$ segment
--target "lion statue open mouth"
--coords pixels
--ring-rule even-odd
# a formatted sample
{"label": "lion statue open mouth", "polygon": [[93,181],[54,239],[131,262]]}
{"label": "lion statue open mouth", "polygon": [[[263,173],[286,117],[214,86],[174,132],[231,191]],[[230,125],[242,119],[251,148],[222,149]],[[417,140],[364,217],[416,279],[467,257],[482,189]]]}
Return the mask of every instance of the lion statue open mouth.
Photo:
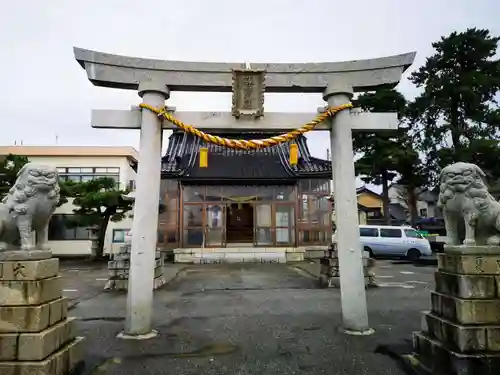
{"label": "lion statue open mouth", "polygon": [[[59,193],[58,174],[56,168],[32,163],[27,163],[18,173],[18,177],[15,184],[4,198],[0,206],[0,245],[1,249],[16,248],[19,242],[22,250],[29,250],[33,249],[42,250],[48,249],[47,242],[49,221],[59,202]],[[35,236],[31,235],[34,230]]]}
{"label": "lion statue open mouth", "polygon": [[438,206],[442,208],[449,245],[461,245],[458,228],[461,220],[465,225],[465,236],[464,245],[493,245],[498,246],[500,242],[500,205],[488,191],[485,181],[485,174],[477,165],[468,163],[458,162],[444,168],[440,175],[440,192],[438,202]]}

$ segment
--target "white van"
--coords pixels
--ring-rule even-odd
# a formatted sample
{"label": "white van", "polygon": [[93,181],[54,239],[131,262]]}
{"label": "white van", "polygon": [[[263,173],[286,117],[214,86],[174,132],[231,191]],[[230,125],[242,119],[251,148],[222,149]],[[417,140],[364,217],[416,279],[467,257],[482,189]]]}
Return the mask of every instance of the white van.
{"label": "white van", "polygon": [[418,260],[422,256],[428,256],[433,255],[429,241],[422,236],[416,229],[406,226],[388,226],[366,225],[359,225],[360,237],[362,245],[365,251],[369,252],[371,256],[383,255],[390,256],[405,257],[412,261]]}

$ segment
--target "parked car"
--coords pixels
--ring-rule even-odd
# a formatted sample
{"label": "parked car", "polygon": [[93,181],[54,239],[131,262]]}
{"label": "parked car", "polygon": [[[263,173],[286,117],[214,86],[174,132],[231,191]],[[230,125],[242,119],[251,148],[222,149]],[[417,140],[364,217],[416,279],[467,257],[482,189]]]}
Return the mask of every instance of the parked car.
{"label": "parked car", "polygon": [[369,252],[372,257],[377,255],[386,256],[404,257],[412,261],[418,260],[421,256],[428,256],[433,255],[429,241],[422,236],[417,230],[411,227],[391,226],[362,225],[359,227],[361,242],[365,251]]}
{"label": "parked car", "polygon": [[[415,226],[418,231],[430,242],[432,250],[435,252],[444,252],[444,246],[447,240],[445,227],[443,218],[423,218],[416,222]],[[461,236],[461,240],[463,240],[463,236]],[[464,230],[461,231],[464,232]]]}

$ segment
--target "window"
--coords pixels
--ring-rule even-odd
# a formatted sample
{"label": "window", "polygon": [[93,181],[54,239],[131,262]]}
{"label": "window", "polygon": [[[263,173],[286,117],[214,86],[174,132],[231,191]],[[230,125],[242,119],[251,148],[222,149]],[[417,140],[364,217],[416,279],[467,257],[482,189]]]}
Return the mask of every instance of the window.
{"label": "window", "polygon": [[93,168],[95,169],[95,173],[106,174],[114,174],[119,173],[119,168],[114,167],[108,168],[110,167],[104,168],[101,167],[97,168]]}
{"label": "window", "polygon": [[189,186],[184,186],[182,187],[183,193],[183,201],[186,202],[203,202],[205,198],[206,192],[205,186],[195,186],[187,185]]}
{"label": "window", "polygon": [[131,191],[135,191],[136,189],[136,181],[134,180],[129,180],[127,185],[127,189]]}
{"label": "window", "polygon": [[385,228],[380,228],[380,237],[389,238],[401,238],[402,236],[401,229]]}
{"label": "window", "polygon": [[367,212],[367,216],[371,218],[380,218],[383,216],[382,213],[382,209],[380,208],[370,208],[370,211]]}
{"label": "window", "polygon": [[68,180],[78,182],[83,182],[105,177],[114,179],[117,183],[119,182],[120,168],[116,167],[59,167],[57,168],[60,179],[64,180]]}
{"label": "window", "polygon": [[360,228],[360,236],[363,237],[378,237],[378,229],[376,228]]}
{"label": "window", "polygon": [[58,240],[89,240],[91,236],[89,228],[81,226],[76,225],[77,221],[77,215],[54,214],[49,222],[48,239],[53,241]]}
{"label": "window", "polygon": [[419,210],[419,213],[420,217],[427,218],[428,215],[427,208],[423,208]]}
{"label": "window", "polygon": [[332,223],[332,214],[333,204],[330,200],[330,182],[326,179],[309,179],[305,180],[300,180],[298,184],[298,206],[297,219],[298,245],[312,245],[314,244],[323,245],[331,243]]}
{"label": "window", "polygon": [[159,222],[158,231],[160,232],[158,236],[158,244],[163,248],[176,248],[180,242],[180,222],[181,214],[179,204],[179,183],[175,180],[168,180],[162,179],[160,185],[160,197],[163,208],[159,215]]}
{"label": "window", "polygon": [[124,243],[126,234],[131,230],[129,229],[113,229],[112,240],[113,243]]}
{"label": "window", "polygon": [[413,229],[404,229],[404,230],[406,237],[411,238],[423,238],[421,234],[415,230]]}
{"label": "window", "polygon": [[202,227],[203,225],[203,205],[185,205],[184,208],[184,227]]}

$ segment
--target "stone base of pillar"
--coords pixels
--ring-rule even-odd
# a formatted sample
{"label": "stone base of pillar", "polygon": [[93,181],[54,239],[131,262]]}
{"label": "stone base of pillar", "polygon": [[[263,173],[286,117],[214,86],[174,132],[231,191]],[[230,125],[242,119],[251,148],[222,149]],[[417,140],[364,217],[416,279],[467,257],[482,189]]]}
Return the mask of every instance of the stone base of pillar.
{"label": "stone base of pillar", "polygon": [[416,362],[430,374],[439,373],[454,375],[464,374],[473,375],[479,374],[483,375],[500,373],[500,247],[495,250],[488,246],[483,253],[475,247],[475,254],[465,247],[461,253],[457,246],[438,255],[438,270],[435,274],[436,288],[431,294],[431,311],[424,313],[421,332],[414,333],[413,342]]}
{"label": "stone base of pillar", "polygon": [[[327,253],[324,258],[320,259],[321,268],[320,272],[319,281],[320,287],[325,288],[340,288],[340,274],[338,254],[334,245]],[[363,266],[365,287],[376,287],[374,268],[375,264],[374,259],[370,258],[368,252],[363,252]]]}
{"label": "stone base of pillar", "polygon": [[62,297],[62,287],[59,272],[59,260],[51,257],[50,251],[35,251],[28,252],[1,252],[0,263],[0,374],[5,375],[29,374],[44,375],[65,375],[83,365],[83,337],[77,337],[73,318],[67,318],[68,305],[67,300]]}
{"label": "stone base of pillar", "polygon": [[[108,262],[109,277],[104,288],[105,290],[124,291],[128,291],[128,284],[130,264],[130,257],[131,245],[125,245],[120,248],[119,252],[113,255],[113,260]],[[164,263],[159,250],[156,254],[154,276],[153,290],[156,290],[165,284],[165,280],[163,276],[163,267]]]}
{"label": "stone base of pillar", "polygon": [[137,335],[131,335],[122,331],[117,336],[117,338],[127,340],[148,340],[156,337],[160,334],[155,330],[151,330],[151,332],[145,334]]}

